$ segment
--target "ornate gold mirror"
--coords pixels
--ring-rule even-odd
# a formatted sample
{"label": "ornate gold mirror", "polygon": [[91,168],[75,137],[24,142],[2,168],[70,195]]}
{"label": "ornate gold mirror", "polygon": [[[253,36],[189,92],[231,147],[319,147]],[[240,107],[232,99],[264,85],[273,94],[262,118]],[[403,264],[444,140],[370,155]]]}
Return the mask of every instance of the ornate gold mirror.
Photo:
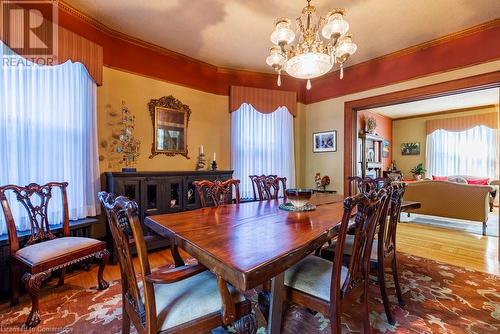
{"label": "ornate gold mirror", "polygon": [[191,111],[188,105],[183,104],[177,99],[170,95],[157,99],[153,99],[148,103],[148,107],[153,123],[153,141],[150,159],[159,154],[164,154],[169,156],[182,155],[189,159],[188,155],[187,140],[187,128]]}

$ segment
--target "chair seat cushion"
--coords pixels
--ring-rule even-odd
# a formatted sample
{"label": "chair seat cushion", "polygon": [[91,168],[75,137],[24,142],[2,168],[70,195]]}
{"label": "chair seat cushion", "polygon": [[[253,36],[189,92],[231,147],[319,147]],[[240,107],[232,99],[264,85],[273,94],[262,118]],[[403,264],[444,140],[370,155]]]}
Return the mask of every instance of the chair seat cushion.
{"label": "chair seat cushion", "polygon": [[[333,263],[317,256],[308,256],[289,269],[285,273],[285,285],[289,287],[327,301],[330,301],[330,290],[332,277]],[[341,277],[341,285],[343,284],[347,276],[348,270],[345,266],[342,266]]]}
{"label": "chair seat cushion", "polygon": [[[209,314],[221,311],[222,307],[222,302],[217,285],[217,280],[215,275],[209,271],[206,271],[175,283],[167,284],[154,284],[158,325],[158,330],[166,330]],[[235,303],[244,301],[245,297],[236,290],[232,286],[228,285],[229,291]],[[143,287],[140,283],[141,294],[143,295]]]}
{"label": "chair seat cushion", "polygon": [[[81,237],[63,237],[27,246],[18,250],[15,255],[18,258],[34,266],[41,263],[54,259],[65,256],[72,253],[78,253],[86,249],[104,243],[96,239]],[[85,256],[85,254],[81,254],[81,256]]]}

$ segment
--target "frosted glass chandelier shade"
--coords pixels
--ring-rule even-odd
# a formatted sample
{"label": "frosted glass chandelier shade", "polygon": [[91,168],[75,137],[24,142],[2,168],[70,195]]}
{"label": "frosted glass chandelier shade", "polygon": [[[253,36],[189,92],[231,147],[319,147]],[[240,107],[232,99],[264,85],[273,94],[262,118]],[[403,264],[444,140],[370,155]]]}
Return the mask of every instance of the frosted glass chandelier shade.
{"label": "frosted glass chandelier shade", "polygon": [[342,13],[338,12],[331,12],[326,16],[326,21],[322,29],[322,36],[327,39],[329,39],[333,36],[341,36],[347,33],[349,29],[349,24],[343,18]]}
{"label": "frosted glass chandelier shade", "polygon": [[285,70],[289,74],[294,77],[301,79],[309,79],[321,76],[329,72],[333,65],[330,60],[330,56],[326,54],[317,52],[316,54],[311,52],[295,56],[287,61]]}
{"label": "frosted glass chandelier shade", "polygon": [[335,54],[338,58],[345,56],[343,55],[347,55],[349,56],[355,53],[357,49],[357,45],[356,44],[352,42],[352,40],[351,36],[346,35],[341,37],[338,42],[338,46],[336,49]]}
{"label": "frosted glass chandelier shade", "polygon": [[276,45],[284,44],[288,44],[292,43],[295,38],[295,32],[290,28],[291,24],[290,19],[286,18],[281,18],[276,21],[275,29],[272,33],[270,38],[272,43]]}

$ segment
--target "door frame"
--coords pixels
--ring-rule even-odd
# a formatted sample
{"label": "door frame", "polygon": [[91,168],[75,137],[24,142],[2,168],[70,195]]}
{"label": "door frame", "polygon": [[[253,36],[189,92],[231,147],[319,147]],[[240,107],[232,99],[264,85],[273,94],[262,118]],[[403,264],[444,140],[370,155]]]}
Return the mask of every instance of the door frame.
{"label": "door frame", "polygon": [[[387,106],[445,96],[453,95],[491,88],[500,88],[500,71],[495,71],[482,74],[443,82],[399,91],[384,94],[345,102],[344,109],[344,189],[348,189],[348,184],[347,175],[354,175],[356,168],[357,121],[357,112],[360,110]],[[500,235],[498,238],[498,260],[500,263]],[[499,231],[500,229],[500,216],[499,218]]]}

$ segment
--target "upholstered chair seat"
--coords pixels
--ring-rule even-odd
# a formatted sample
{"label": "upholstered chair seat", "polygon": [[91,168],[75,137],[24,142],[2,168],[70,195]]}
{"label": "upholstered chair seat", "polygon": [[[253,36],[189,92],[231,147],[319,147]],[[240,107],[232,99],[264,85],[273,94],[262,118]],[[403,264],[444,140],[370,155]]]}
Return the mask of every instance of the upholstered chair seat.
{"label": "upholstered chair seat", "polygon": [[[316,256],[308,256],[289,269],[285,273],[285,285],[296,290],[303,292],[326,301],[330,301],[330,291],[332,279],[333,264],[332,262]],[[341,286],[344,282],[348,273],[348,268],[342,265],[341,274]]]}
{"label": "upholstered chair seat", "polygon": [[20,260],[30,265],[34,266],[47,261],[52,261],[65,256],[67,262],[73,253],[76,259],[82,257],[82,251],[90,248],[94,248],[95,246],[104,244],[103,242],[95,239],[80,237],[63,237],[39,243],[30,245],[20,249],[13,255]]}
{"label": "upholstered chair seat", "polygon": [[[196,275],[175,283],[167,284],[154,284],[158,329],[162,331],[207,315],[219,312],[222,307],[222,300],[218,289],[216,276],[211,271],[205,271]],[[232,298],[235,303],[241,302],[245,300],[244,296],[231,286],[227,285]],[[141,295],[143,295],[143,285],[140,284]]]}

